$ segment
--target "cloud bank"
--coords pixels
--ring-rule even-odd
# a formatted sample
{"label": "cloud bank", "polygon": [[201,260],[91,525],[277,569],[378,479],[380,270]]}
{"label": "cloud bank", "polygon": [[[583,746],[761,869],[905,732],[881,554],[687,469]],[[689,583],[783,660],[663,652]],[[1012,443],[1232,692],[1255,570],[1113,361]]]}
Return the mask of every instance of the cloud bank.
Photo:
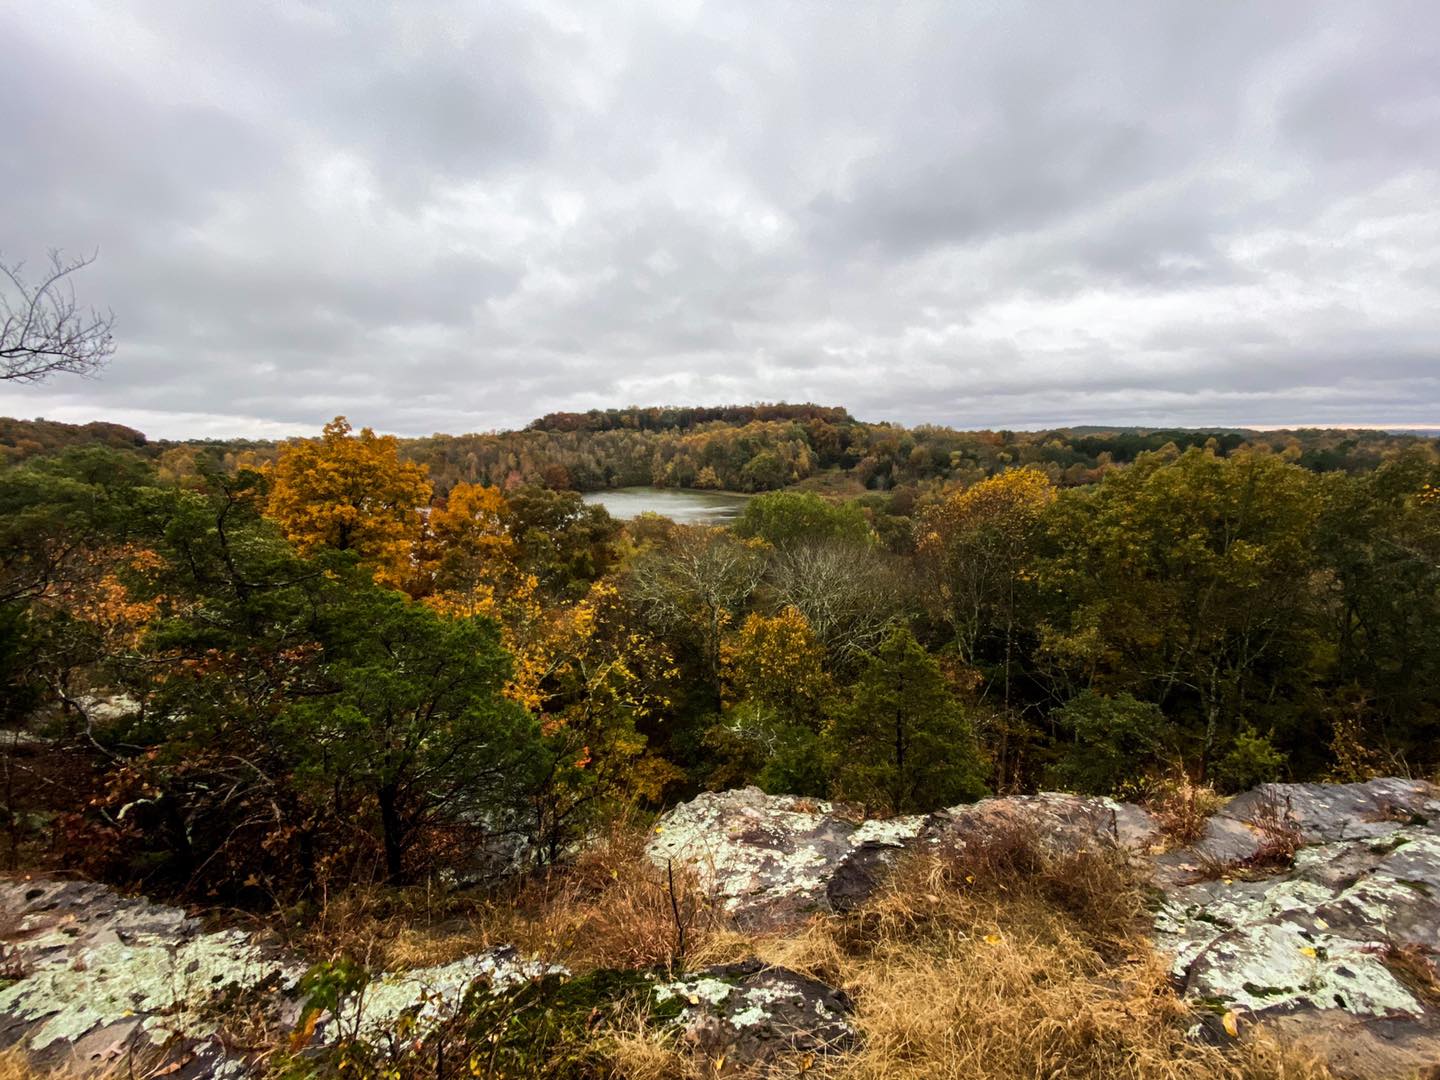
{"label": "cloud bank", "polygon": [[0,8],[0,254],[39,261],[49,247],[101,255],[78,283],[85,299],[115,309],[119,351],[102,378],[0,388],[0,414],[114,420],[163,436],[311,432],[333,414],[405,435],[514,426],[546,411],[638,404],[811,400],[846,405],[860,417],[980,428],[1090,423],[1440,425],[1440,9],[1430,3],[1086,4],[534,3],[226,3],[195,0],[53,0]]}

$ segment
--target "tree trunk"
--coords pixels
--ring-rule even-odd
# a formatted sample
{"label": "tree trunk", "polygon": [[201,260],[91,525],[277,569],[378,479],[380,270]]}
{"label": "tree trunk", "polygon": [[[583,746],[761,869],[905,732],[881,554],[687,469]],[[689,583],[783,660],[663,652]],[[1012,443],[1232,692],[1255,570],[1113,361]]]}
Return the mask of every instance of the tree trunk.
{"label": "tree trunk", "polygon": [[404,875],[403,860],[403,828],[398,807],[398,792],[394,784],[382,786],[377,793],[381,815],[387,874],[389,884],[402,884]]}

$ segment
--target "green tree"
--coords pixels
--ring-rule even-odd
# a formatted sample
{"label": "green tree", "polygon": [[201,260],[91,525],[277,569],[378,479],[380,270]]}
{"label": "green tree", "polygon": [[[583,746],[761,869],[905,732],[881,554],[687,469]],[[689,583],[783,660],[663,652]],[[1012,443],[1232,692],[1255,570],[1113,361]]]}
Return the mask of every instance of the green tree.
{"label": "green tree", "polygon": [[621,529],[603,506],[586,503],[578,493],[525,485],[506,493],[505,526],[518,547],[521,567],[537,577],[542,588],[551,596],[577,600],[585,595],[591,583],[602,578],[615,561],[614,545]]}
{"label": "green tree", "polygon": [[1156,764],[1164,750],[1165,717],[1154,703],[1140,701],[1127,692],[1110,698],[1087,690],[1055,712],[1053,717],[1070,739],[1055,770],[1056,781],[1067,788],[1085,793],[1107,795],[1116,794],[1139,779],[1148,768]]}
{"label": "green tree", "polygon": [[777,491],[758,495],[748,500],[743,513],[733,528],[741,537],[757,537],[777,548],[786,548],[802,542],[846,541],[862,545],[871,542],[872,534],[863,512],[852,503],[833,503],[814,493]]}
{"label": "green tree", "polygon": [[1037,568],[1054,612],[1041,630],[1042,660],[1069,681],[1110,693],[1126,691],[1158,704],[1182,731],[1197,732],[1189,747],[1203,768],[1224,750],[1245,722],[1256,723],[1281,701],[1288,715],[1266,717],[1291,724],[1300,740],[1314,733],[1314,716],[1307,694],[1315,682],[1320,613],[1314,575],[1318,567],[1312,538],[1323,503],[1313,474],[1270,454],[1242,453],[1224,459],[1208,449],[1172,451],[1142,454],[1130,468],[1113,471],[1094,489],[1067,493],[1048,520],[1052,556]]}
{"label": "green tree", "polygon": [[[389,880],[402,883],[411,871],[406,856],[427,831],[468,820],[502,827],[515,817],[528,789],[528,775],[539,753],[538,729],[530,716],[501,695],[511,668],[496,625],[486,618],[447,619],[384,588],[353,588],[325,616],[320,627],[325,693],[289,703],[278,723],[296,763],[297,777],[313,798],[336,799],[336,814],[374,804]],[[346,804],[349,794],[366,795],[364,802]]]}
{"label": "green tree", "polygon": [[853,688],[851,699],[839,708],[828,731],[829,750],[835,765],[835,794],[887,814],[923,811],[977,798],[984,794],[983,763],[970,722],[947,686],[939,666],[907,629],[899,628],[883,642]]}
{"label": "green tree", "polygon": [[1336,655],[1332,699],[1355,714],[1342,721],[1336,712],[1330,722],[1355,725],[1354,733],[1385,757],[1404,760],[1421,769],[1440,763],[1440,499],[1436,495],[1440,466],[1435,453],[1413,449],[1386,462],[1372,473],[1357,477],[1335,476],[1326,487],[1326,504],[1317,529],[1316,544],[1326,575],[1325,611]]}

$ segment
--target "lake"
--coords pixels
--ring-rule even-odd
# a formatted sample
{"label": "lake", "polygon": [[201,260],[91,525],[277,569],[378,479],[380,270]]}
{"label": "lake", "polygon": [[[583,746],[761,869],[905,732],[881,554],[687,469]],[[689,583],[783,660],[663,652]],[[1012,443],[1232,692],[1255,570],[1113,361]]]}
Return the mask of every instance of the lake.
{"label": "lake", "polygon": [[583,494],[584,502],[603,505],[610,514],[618,519],[627,520],[644,513],[655,513],[684,524],[728,524],[740,514],[749,497],[731,493],[692,489],[637,487],[629,487]]}

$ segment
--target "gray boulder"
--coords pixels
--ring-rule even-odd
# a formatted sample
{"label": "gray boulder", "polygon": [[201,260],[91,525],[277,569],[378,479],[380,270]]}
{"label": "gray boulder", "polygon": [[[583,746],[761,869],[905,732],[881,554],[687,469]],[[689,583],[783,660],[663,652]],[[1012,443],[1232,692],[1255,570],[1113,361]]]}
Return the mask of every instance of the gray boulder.
{"label": "gray boulder", "polygon": [[857,822],[846,808],[822,801],[770,795],[751,787],[702,795],[663,814],[645,851],[654,865],[686,867],[723,911],[745,926],[771,927],[795,924],[816,911],[845,911],[861,905],[886,877],[898,854],[910,845],[959,846],[1016,826],[1035,831],[1051,845],[1072,849],[1090,844],[1142,849],[1158,835],[1152,819],[1140,808],[1106,799],[1052,793],[991,799],[930,814]]}
{"label": "gray boulder", "polygon": [[660,1007],[678,1004],[681,1010],[673,1023],[678,1026],[686,1042],[713,1063],[719,1061],[735,1066],[767,1063],[786,1053],[824,1054],[849,1049],[857,1039],[849,1020],[853,1006],[843,993],[786,968],[767,967],[755,959],[736,964],[716,966],[656,986],[653,994]]}

